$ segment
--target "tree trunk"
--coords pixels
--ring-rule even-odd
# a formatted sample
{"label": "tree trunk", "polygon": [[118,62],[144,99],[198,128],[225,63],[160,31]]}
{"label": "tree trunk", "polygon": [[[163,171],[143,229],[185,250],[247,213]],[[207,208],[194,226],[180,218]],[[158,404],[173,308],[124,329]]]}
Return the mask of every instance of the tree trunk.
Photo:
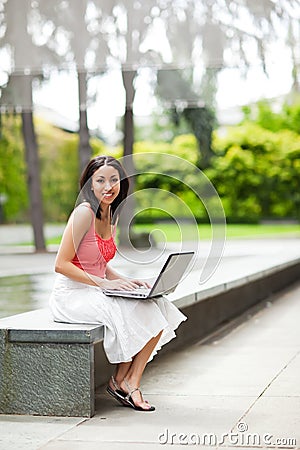
{"label": "tree trunk", "polygon": [[78,71],[78,81],[79,103],[79,147],[78,151],[79,155],[79,173],[81,174],[83,170],[86,166],[90,160],[92,155],[92,150],[89,141],[90,137],[89,132],[87,121],[87,85],[86,72]]}
{"label": "tree trunk", "polygon": [[[25,147],[25,156],[27,167],[27,179],[30,202],[30,212],[32,225],[33,229],[35,248],[38,253],[46,250],[43,228],[43,213],[39,162],[36,137],[34,127],[32,110],[23,110],[21,114],[22,118],[22,129]],[[31,77],[25,80],[27,86],[26,87],[31,89]]]}
{"label": "tree trunk", "polygon": [[197,140],[199,153],[198,152],[198,157],[197,166],[202,170],[209,168],[211,159],[214,154],[211,147],[213,127],[214,127],[214,116],[213,112],[206,107],[193,107],[184,109],[182,114],[190,126],[193,133]]}
{"label": "tree trunk", "polygon": [[133,104],[135,92],[133,83],[136,75],[136,71],[122,71],[123,82],[126,94],[126,101],[124,119],[124,134],[123,165],[130,179],[129,196],[127,200],[126,205],[121,214],[119,223],[120,225],[120,235],[119,244],[128,248],[131,245],[130,232],[134,217],[135,205],[134,199],[132,194],[134,190],[134,178],[135,170],[133,158],[134,129]]}

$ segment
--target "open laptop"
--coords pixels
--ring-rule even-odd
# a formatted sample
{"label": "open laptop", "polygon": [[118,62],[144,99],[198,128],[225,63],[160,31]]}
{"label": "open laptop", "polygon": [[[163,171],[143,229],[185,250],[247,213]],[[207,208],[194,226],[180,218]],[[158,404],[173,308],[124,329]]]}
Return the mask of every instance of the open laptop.
{"label": "open laptop", "polygon": [[171,253],[167,259],[151,288],[140,287],[133,290],[124,290],[108,289],[102,290],[106,295],[113,296],[119,296],[129,298],[147,299],[168,294],[174,291],[182,278],[194,254],[193,250],[188,252]]}

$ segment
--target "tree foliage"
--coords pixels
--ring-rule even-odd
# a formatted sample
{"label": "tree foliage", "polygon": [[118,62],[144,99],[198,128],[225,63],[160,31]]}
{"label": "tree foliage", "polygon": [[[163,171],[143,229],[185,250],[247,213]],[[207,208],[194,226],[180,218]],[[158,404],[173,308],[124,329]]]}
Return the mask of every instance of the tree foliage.
{"label": "tree foliage", "polygon": [[257,123],[263,128],[276,132],[284,129],[293,131],[298,134],[300,134],[300,102],[284,102],[279,111],[275,112],[270,101],[265,100],[257,103],[257,105],[251,107],[247,106],[243,108],[244,118],[244,122],[251,121]]}
{"label": "tree foliage", "polygon": [[11,115],[2,115],[2,122],[0,144],[0,195],[2,195],[4,200],[3,205],[3,215],[6,219],[15,221],[28,219],[28,198],[26,182],[26,170],[24,158],[24,147],[21,134],[21,121],[19,116]]}
{"label": "tree foliage", "polygon": [[[282,114],[264,110],[250,120],[249,116],[242,124],[214,131],[212,147],[214,152],[210,167],[204,171],[215,187],[221,199],[229,221],[257,222],[263,218],[300,218],[300,134],[296,132],[298,106],[291,104],[287,107],[282,107]],[[191,134],[182,134],[169,141],[139,141],[134,144],[134,153],[136,157],[136,190],[137,210],[142,211],[137,218],[141,220],[148,220],[157,217],[166,217],[162,209],[175,216],[188,216],[192,214],[199,220],[206,220],[206,213],[201,203],[190,187],[199,186],[200,181],[192,167],[198,162],[198,149],[196,137]],[[62,221],[66,220],[76,201],[78,190],[78,160],[76,156],[78,135],[67,133],[35,118],[35,123],[41,155],[41,178],[46,221]],[[26,187],[26,177],[23,154],[24,151],[20,128],[20,116],[3,116],[0,143],[0,194],[5,194],[7,201],[4,206],[6,221],[28,221],[28,201]],[[93,154],[110,154],[116,157],[122,157],[122,148],[109,148],[97,139],[91,139]],[[163,154],[180,157],[190,163],[190,167],[176,162],[176,158],[165,158]],[[278,129],[279,124],[285,127]],[[266,120],[270,115],[272,120]]]}
{"label": "tree foliage", "polygon": [[211,168],[207,171],[207,175],[215,185],[223,201],[226,215],[235,220],[240,220],[248,222],[256,221],[262,218],[282,218],[287,217],[300,218],[300,136],[291,130],[283,130],[276,132],[264,129],[261,125],[248,122],[239,126],[228,128],[226,137],[216,137],[215,144],[223,156],[215,157]]}

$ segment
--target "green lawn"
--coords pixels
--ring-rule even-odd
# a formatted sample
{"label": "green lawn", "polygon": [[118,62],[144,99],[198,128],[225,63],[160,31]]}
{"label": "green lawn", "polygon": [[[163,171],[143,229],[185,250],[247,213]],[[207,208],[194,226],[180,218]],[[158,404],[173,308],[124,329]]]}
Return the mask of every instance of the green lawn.
{"label": "green lawn", "polygon": [[[285,236],[295,236],[300,237],[300,224],[278,224],[266,225],[228,224],[230,225],[226,225],[225,233],[227,238],[251,238]],[[186,224],[179,227],[175,224],[169,224],[161,223],[154,226],[152,225],[137,225],[135,228],[137,232],[142,231],[146,231],[148,232],[154,229],[159,230],[154,232],[154,236],[159,242],[163,232],[167,237],[168,241],[177,241],[181,239],[181,236],[187,239],[198,235],[195,226]],[[210,225],[206,224],[198,225],[198,231],[201,239],[210,239],[211,237],[212,229]],[[219,226],[214,226],[214,234],[217,236],[222,235],[222,231]]]}
{"label": "green lawn", "polygon": [[[174,223],[162,223],[164,222],[153,225],[151,224],[135,225],[134,230],[136,233],[153,231],[153,236],[156,242],[165,241],[172,242],[183,240],[190,240],[197,239],[199,231],[200,239],[211,239],[211,226],[206,224],[198,225],[198,232],[195,226],[188,224],[182,224],[178,225]],[[279,237],[300,237],[300,224],[264,224],[258,225],[236,224],[230,224],[226,226],[226,238],[230,239],[239,238],[258,238],[262,237],[266,238]],[[47,244],[59,244],[61,236],[47,240]],[[217,237],[222,234],[221,230],[216,225],[215,236]]]}

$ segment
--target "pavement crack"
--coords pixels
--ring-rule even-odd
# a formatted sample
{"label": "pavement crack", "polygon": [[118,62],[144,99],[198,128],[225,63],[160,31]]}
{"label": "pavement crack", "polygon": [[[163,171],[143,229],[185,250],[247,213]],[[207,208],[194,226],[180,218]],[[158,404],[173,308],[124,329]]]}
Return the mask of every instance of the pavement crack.
{"label": "pavement crack", "polygon": [[261,392],[259,395],[252,403],[249,407],[233,426],[231,430],[231,433],[239,423],[243,421],[243,420],[251,410],[258,401],[265,393],[274,382],[286,369],[299,355],[300,353],[300,349],[276,374],[267,385]]}

